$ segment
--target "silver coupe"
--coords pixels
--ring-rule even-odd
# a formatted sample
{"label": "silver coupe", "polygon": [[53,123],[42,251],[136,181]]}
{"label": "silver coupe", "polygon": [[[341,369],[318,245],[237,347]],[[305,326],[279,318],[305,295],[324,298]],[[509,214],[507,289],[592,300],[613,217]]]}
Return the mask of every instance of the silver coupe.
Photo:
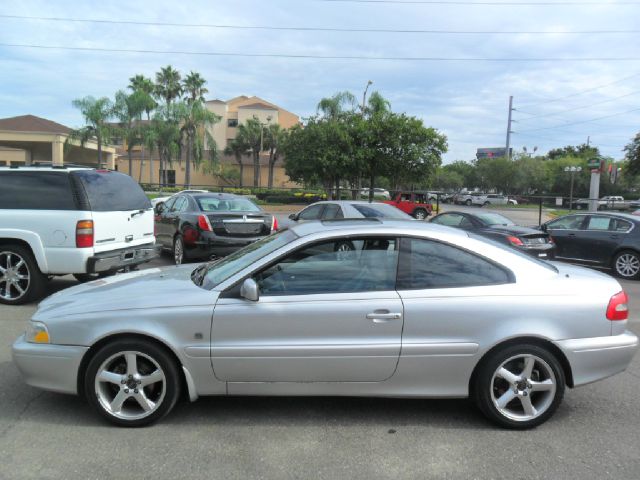
{"label": "silver coupe", "polygon": [[120,426],[143,426],[168,414],[184,392],[192,402],[203,395],[331,395],[435,398],[471,397],[489,419],[507,428],[531,428],[547,420],[558,407],[567,387],[577,387],[624,371],[638,347],[638,338],[627,330],[627,298],[618,282],[610,276],[579,267],[543,262],[464,231],[418,222],[366,219],[303,223],[263,239],[217,261],[200,265],[145,270],[94,281],[56,293],[41,303],[23,335],[13,345],[13,359],[29,385],[58,392],[83,395],[102,416]]}

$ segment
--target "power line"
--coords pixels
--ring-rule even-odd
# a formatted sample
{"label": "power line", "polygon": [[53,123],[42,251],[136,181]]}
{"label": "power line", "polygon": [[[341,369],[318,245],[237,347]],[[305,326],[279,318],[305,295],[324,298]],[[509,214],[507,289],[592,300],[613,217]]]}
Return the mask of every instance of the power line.
{"label": "power line", "polygon": [[513,30],[509,31],[503,30],[490,31],[486,30],[446,30],[424,29],[399,29],[365,28],[315,27],[297,27],[257,25],[237,25],[193,23],[161,22],[82,18],[44,17],[0,14],[0,18],[11,19],[59,22],[80,23],[109,24],[144,26],[177,27],[182,28],[200,28],[223,29],[252,30],[293,31],[327,32],[364,33],[388,33],[411,34],[448,34],[452,35],[461,34],[477,35],[492,34],[498,35],[509,34],[519,34],[554,35],[565,34],[569,35],[620,34],[633,34],[640,33],[640,29],[620,30],[587,30],[573,31],[551,30],[525,31]]}
{"label": "power line", "polygon": [[640,2],[634,1],[605,2],[589,1],[567,1],[515,2],[509,1],[505,2],[491,1],[466,1],[458,0],[450,1],[428,0],[314,0],[319,2],[336,3],[392,4],[429,5],[467,5],[500,6],[581,6],[585,5],[602,6],[613,6],[640,5]]}
{"label": "power line", "polygon": [[53,45],[25,44],[0,43],[0,47],[13,48],[24,48],[54,50],[121,53],[159,54],[168,55],[185,55],[219,57],[279,58],[304,59],[345,60],[386,61],[449,62],[498,62],[502,63],[515,62],[598,62],[602,61],[621,62],[640,62],[640,57],[566,57],[562,58],[546,57],[532,57],[524,58],[510,57],[506,58],[476,57],[430,57],[418,56],[414,57],[392,56],[335,55],[294,54],[272,53],[211,52],[199,51],[135,49],[127,49],[92,47],[80,47]]}
{"label": "power line", "polygon": [[561,111],[543,114],[533,114],[516,109],[516,111],[530,115],[529,117],[518,120],[518,122],[529,121],[536,118],[540,118],[552,116],[557,116],[569,112],[590,108],[594,106],[606,103],[631,96],[640,93],[640,89],[627,94],[607,99],[587,105],[566,109]]}
{"label": "power line", "polygon": [[534,107],[536,106],[543,105],[560,101],[587,93],[606,87],[620,83],[635,78],[640,77],[640,72],[635,74],[625,77],[609,83],[600,85],[561,97],[546,100],[535,103],[527,104],[524,105],[524,108]]}
{"label": "power line", "polygon": [[603,119],[610,118],[627,114],[635,112],[640,110],[640,108],[636,108],[624,112],[620,112],[612,114],[591,119],[574,122],[556,125],[549,127],[525,130],[518,133],[534,132],[539,131],[565,127],[569,126],[582,124],[591,122]]}

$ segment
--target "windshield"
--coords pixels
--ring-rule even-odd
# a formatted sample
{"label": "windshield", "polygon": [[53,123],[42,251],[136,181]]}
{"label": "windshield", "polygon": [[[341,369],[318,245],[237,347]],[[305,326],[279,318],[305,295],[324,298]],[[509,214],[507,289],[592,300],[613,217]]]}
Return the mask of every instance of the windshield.
{"label": "windshield", "polygon": [[251,201],[245,198],[222,198],[214,196],[210,197],[202,196],[195,197],[202,212],[232,211],[249,212],[261,212],[261,209]]}
{"label": "windshield", "polygon": [[483,224],[491,226],[492,225],[499,225],[512,226],[516,224],[506,217],[499,214],[493,213],[479,213],[475,215]]}
{"label": "windshield", "polygon": [[[257,261],[296,239],[297,235],[290,230],[285,230],[276,234],[265,237],[258,241],[254,242],[224,258],[207,264],[199,283],[197,280],[201,275],[192,275],[192,279],[206,289],[211,289],[240,271],[248,267]],[[194,272],[194,274],[200,269],[205,267],[199,267]]]}
{"label": "windshield", "polygon": [[353,207],[366,218],[384,218],[407,219],[411,219],[411,217],[395,207],[385,204],[352,204]]}

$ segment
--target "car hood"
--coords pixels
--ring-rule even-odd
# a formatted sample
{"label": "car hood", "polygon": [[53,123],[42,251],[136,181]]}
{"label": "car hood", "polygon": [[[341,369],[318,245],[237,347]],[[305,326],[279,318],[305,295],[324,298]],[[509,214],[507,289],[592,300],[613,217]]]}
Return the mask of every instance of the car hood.
{"label": "car hood", "polygon": [[104,278],[69,288],[52,295],[41,302],[34,318],[43,319],[47,317],[55,318],[60,316],[120,310],[170,307],[192,305],[208,305],[215,302],[215,294],[194,284],[191,279],[191,273],[197,265],[185,265],[178,267],[153,268]]}
{"label": "car hood", "polygon": [[519,235],[529,235],[533,234],[540,235],[545,233],[540,230],[528,227],[521,226],[515,225],[506,226],[502,225],[494,225],[489,227],[485,227],[484,230],[491,232],[498,232],[506,234]]}

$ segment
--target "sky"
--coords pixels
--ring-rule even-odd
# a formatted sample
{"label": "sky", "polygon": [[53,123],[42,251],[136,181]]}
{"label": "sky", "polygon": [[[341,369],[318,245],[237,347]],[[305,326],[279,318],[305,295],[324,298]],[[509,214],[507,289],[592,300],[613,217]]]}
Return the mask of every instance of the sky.
{"label": "sky", "polygon": [[[447,135],[449,147],[443,162],[474,159],[477,147],[499,147],[505,144],[509,95],[514,97],[512,148],[543,153],[554,147],[592,142],[605,155],[621,160],[623,148],[640,128],[640,2],[584,0],[496,0],[492,3],[547,3],[535,5],[442,4],[437,2],[290,0],[136,0],[107,0],[101,3],[73,0],[4,2],[0,11],[0,118],[32,114],[78,128],[83,120],[71,100],[89,95],[112,97],[135,73],[153,77],[159,68],[170,64],[182,72],[197,71],[208,80],[208,99],[227,99],[240,95],[257,95],[305,118],[315,113],[319,99],[347,89],[361,99],[367,82],[390,101],[392,110],[413,115]],[[494,33],[402,33],[214,28],[205,25],[332,28],[337,29],[480,31]],[[177,52],[188,52],[365,57],[346,59],[191,55]],[[148,53],[27,48],[10,44],[164,52]],[[144,22],[148,25],[77,22],[70,19]],[[65,21],[6,17],[54,17]],[[197,24],[201,26],[170,26],[157,23]],[[489,58],[518,61],[485,61]],[[433,57],[457,60],[436,61]]]}

